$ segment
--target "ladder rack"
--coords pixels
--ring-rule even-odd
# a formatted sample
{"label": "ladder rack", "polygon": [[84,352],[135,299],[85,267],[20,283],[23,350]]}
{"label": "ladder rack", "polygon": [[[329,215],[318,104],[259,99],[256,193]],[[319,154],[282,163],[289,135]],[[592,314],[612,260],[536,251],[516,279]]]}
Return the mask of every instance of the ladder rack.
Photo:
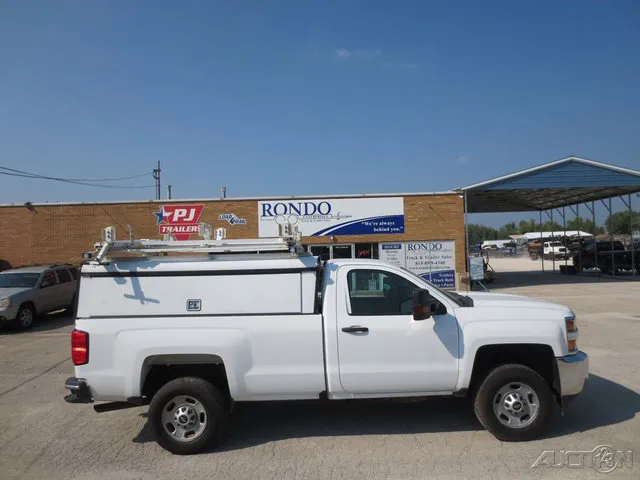
{"label": "ladder rack", "polygon": [[279,236],[266,238],[242,239],[226,239],[226,229],[222,228],[216,229],[216,239],[210,239],[211,227],[202,223],[198,233],[204,238],[200,240],[190,240],[180,241],[169,239],[160,240],[146,239],[134,240],[133,231],[130,226],[130,239],[121,241],[115,240],[115,227],[108,227],[103,230],[103,242],[95,245],[99,250],[95,257],[96,263],[106,263],[108,256],[112,253],[161,254],[170,252],[187,253],[249,253],[272,252],[288,252],[292,254],[297,254],[304,251],[301,242],[301,235],[298,229],[290,224],[284,225],[279,225]]}

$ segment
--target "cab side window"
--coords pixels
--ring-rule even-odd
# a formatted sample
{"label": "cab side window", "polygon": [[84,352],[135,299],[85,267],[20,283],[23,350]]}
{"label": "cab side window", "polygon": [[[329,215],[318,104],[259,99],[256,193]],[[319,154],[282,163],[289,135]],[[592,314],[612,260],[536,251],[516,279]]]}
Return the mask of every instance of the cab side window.
{"label": "cab side window", "polygon": [[414,283],[396,274],[380,270],[370,269],[353,269],[348,274],[349,299],[351,307],[351,315],[357,316],[362,315],[374,316],[381,315],[409,315],[412,311],[412,303],[413,291],[418,288]]}
{"label": "cab side window", "polygon": [[60,283],[65,283],[71,281],[72,279],[70,272],[66,269],[59,269],[58,268],[57,273]]}
{"label": "cab side window", "polygon": [[43,274],[43,278],[41,284],[41,288],[45,288],[53,286],[57,284],[57,279],[54,272],[52,270],[48,270]]}

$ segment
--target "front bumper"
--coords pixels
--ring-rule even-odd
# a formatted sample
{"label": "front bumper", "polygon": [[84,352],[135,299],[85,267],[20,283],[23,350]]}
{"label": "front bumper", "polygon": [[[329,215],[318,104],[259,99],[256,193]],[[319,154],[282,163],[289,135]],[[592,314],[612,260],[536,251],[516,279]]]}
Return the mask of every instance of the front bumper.
{"label": "front bumper", "polygon": [[10,307],[0,308],[0,320],[5,321],[12,321],[16,319],[18,313],[19,307],[15,306]]}
{"label": "front bumper", "polygon": [[80,403],[93,403],[93,399],[88,385],[85,380],[74,377],[70,377],[65,382],[65,388],[71,392],[63,398],[66,402],[75,404]]}
{"label": "front bumper", "polygon": [[589,358],[587,354],[579,350],[577,353],[558,358],[556,359],[560,384],[560,394],[564,400],[573,398],[582,392],[585,382],[588,378],[589,374]]}

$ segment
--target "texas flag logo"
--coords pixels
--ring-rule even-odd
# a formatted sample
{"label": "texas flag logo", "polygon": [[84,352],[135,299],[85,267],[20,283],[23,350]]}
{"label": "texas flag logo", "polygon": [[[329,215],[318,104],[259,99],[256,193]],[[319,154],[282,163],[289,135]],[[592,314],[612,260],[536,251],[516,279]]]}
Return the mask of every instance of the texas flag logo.
{"label": "texas flag logo", "polygon": [[162,206],[159,212],[153,212],[157,219],[157,223],[160,235],[172,234],[176,240],[189,240],[192,234],[198,234],[199,221],[204,205],[169,205]]}

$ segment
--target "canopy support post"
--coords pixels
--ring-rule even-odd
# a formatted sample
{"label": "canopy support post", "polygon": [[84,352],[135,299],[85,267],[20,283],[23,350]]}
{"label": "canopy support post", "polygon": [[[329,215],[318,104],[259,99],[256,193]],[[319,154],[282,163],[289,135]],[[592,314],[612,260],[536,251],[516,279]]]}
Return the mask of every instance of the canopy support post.
{"label": "canopy support post", "polygon": [[594,266],[598,271],[598,275],[599,277],[601,273],[598,267],[597,256],[597,230],[596,226],[595,207],[595,203],[596,202],[592,201],[591,209],[593,225],[594,245]]}
{"label": "canopy support post", "polygon": [[627,208],[628,209],[629,223],[630,239],[630,243],[632,262],[632,275],[635,279],[636,274],[635,253],[635,248],[633,234],[633,216],[631,194],[628,194],[627,199],[621,196],[620,198]]}
{"label": "canopy support post", "polygon": [[579,273],[581,266],[582,240],[581,242],[581,229],[579,213],[579,204],[575,204],[575,209],[573,205],[569,205],[569,207],[574,214],[576,218],[576,222],[578,235],[578,266],[573,261],[573,256],[572,259],[572,264],[575,271]]}
{"label": "canopy support post", "polygon": [[565,268],[567,267],[568,263],[567,245],[566,236],[566,222],[565,207],[563,204],[562,208],[563,228],[563,243],[565,250],[564,254],[565,258]]}
{"label": "canopy support post", "polygon": [[540,251],[541,265],[542,271],[544,274],[544,252],[542,234],[542,210],[540,210],[539,213],[539,223],[540,243]]}
{"label": "canopy support post", "polygon": [[[613,244],[613,231],[612,226],[610,221],[610,242],[611,256],[610,254],[611,260],[611,273],[613,277],[615,277],[616,271],[614,251]],[[608,204],[607,211],[608,209],[609,218],[611,218],[612,210],[612,201],[611,196],[608,200]]]}
{"label": "canopy support post", "polygon": [[578,260],[580,272],[582,267],[581,266],[582,260],[581,256],[582,252],[582,248],[581,229],[579,211],[579,204],[577,204],[576,207],[576,217],[578,233]]}
{"label": "canopy support post", "polygon": [[[554,209],[552,208],[550,211],[546,211],[546,212],[551,224],[551,230],[550,228],[551,234],[551,236],[552,242],[555,237],[555,233],[553,226],[553,213]],[[553,272],[555,272],[555,256],[552,252],[551,255]],[[544,257],[544,246],[542,252]]]}
{"label": "canopy support post", "polygon": [[468,217],[467,192],[465,189],[464,194],[464,210],[465,232],[465,258],[467,281],[467,293],[469,293],[471,280],[470,276],[469,261],[469,257],[470,247],[469,240]]}

